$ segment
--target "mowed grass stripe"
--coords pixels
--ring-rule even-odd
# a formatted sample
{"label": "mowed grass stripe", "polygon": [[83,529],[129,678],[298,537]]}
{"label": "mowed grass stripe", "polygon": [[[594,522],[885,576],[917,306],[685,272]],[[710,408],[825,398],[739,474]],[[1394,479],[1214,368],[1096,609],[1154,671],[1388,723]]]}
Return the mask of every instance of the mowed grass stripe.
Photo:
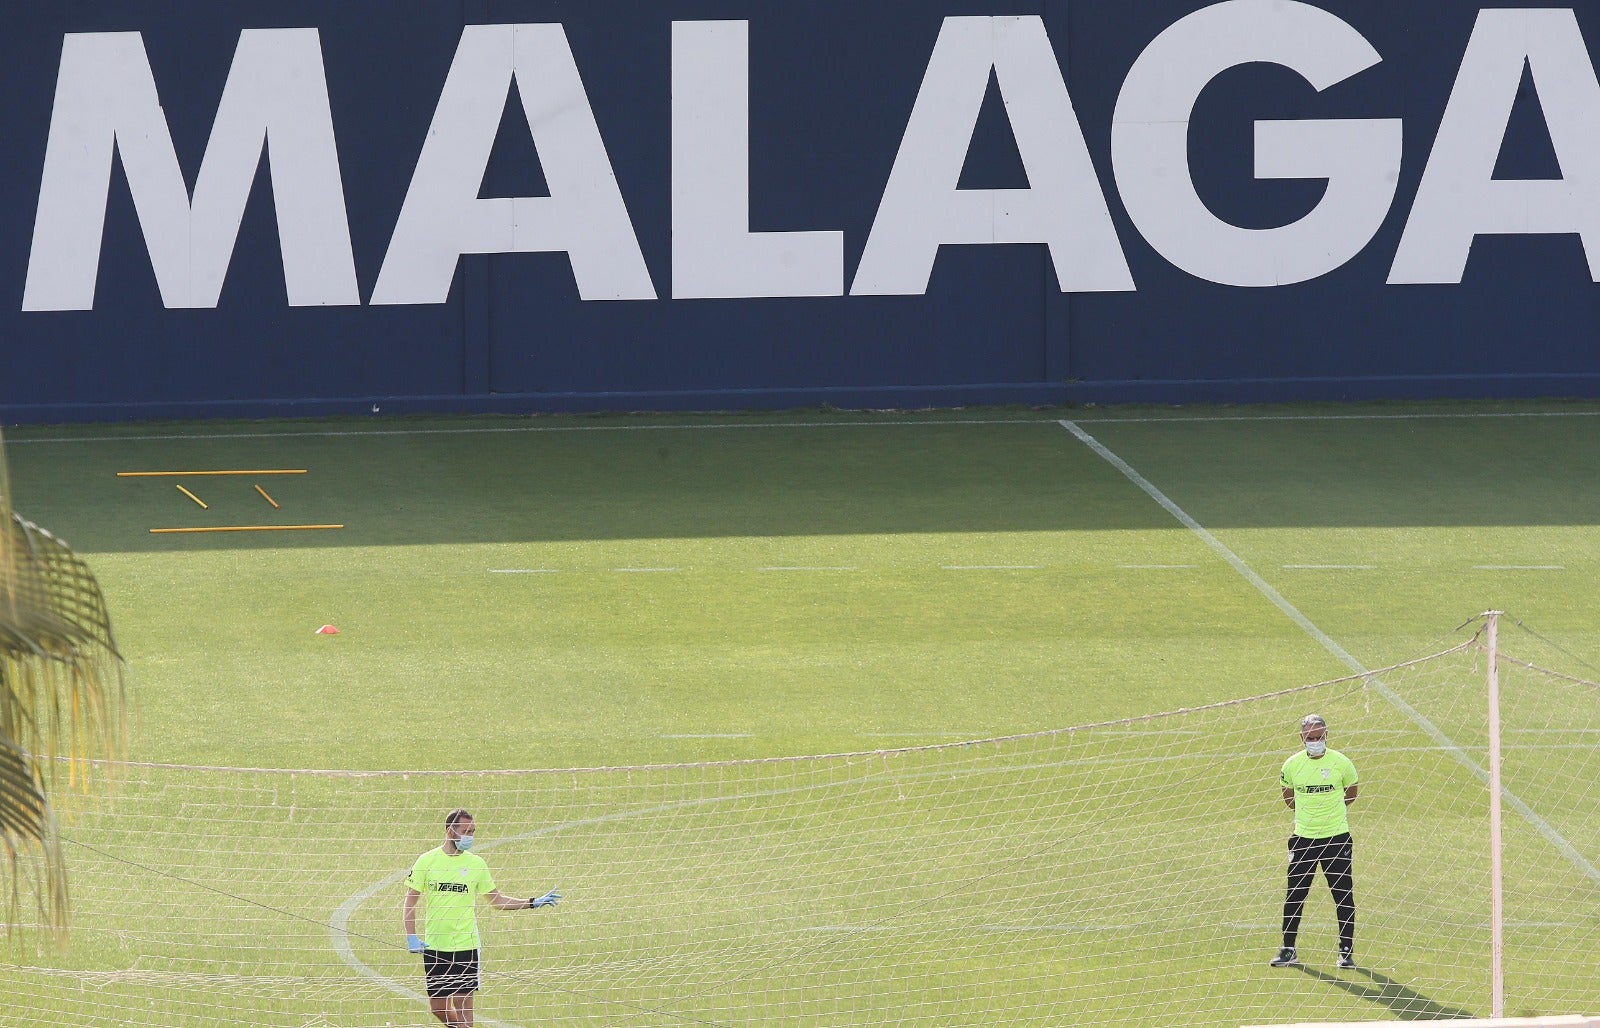
{"label": "mowed grass stripe", "polygon": [[[447,756],[451,766],[536,766],[632,763],[843,750],[868,731],[917,726],[997,735],[1251,692],[1262,682],[1324,678],[1335,666],[1295,640],[1222,568],[1154,582],[1117,564],[1196,564],[1204,550],[1132,496],[1088,454],[1063,446],[1053,425],[1002,423],[809,432],[580,433],[212,439],[31,451],[14,459],[23,510],[88,552],[110,589],[120,635],[141,690],[136,756],[187,763],[394,768],[430,766],[441,758],[430,732],[415,722],[416,689],[474,697],[487,708],[539,711],[540,731],[523,735],[490,734]],[[334,512],[349,526],[338,543],[153,545],[137,536],[165,498],[98,472],[155,461],[260,466],[270,457],[311,471],[275,494],[287,513]],[[663,740],[707,727],[751,735],[751,740]],[[362,722],[362,734],[331,746],[321,724]],[[757,567],[861,568],[850,572],[718,574]],[[1041,565],[1041,570],[942,572],[943,565]],[[691,573],[572,573],[625,567],[696,569]],[[340,626],[340,637],[310,636],[324,622]]]}
{"label": "mowed grass stripe", "polygon": [[[1003,732],[1177,706],[1339,671],[1190,537],[1097,461],[1026,419],[992,418],[831,424],[825,435],[780,417],[764,432],[567,432],[180,440],[13,454],[21,509],[86,551],[122,598],[118,627],[141,688],[138,743],[145,755],[197,762],[398,767],[428,763],[432,752],[399,699],[421,682],[513,706],[538,703],[549,728],[533,740],[488,739],[458,760],[510,767],[839,750],[865,729],[895,730],[906,711],[931,728]],[[1486,478],[1515,483],[1486,508],[1496,527],[1532,524],[1543,554],[1594,559],[1593,532],[1537,526],[1551,512],[1578,508],[1557,454],[1590,450],[1569,436],[1584,419],[1475,419],[1455,410],[1399,438],[1388,423],[1307,420],[1108,424],[1147,468],[1257,567],[1315,562],[1329,542],[1381,558],[1370,576],[1299,576],[1283,584],[1297,604],[1377,663],[1416,654],[1487,603],[1451,578],[1472,563],[1462,543],[1498,547],[1509,532],[1447,522],[1485,513],[1457,500]],[[99,479],[98,470],[204,457],[209,466],[276,466],[277,457],[309,469],[317,489],[278,497],[288,509],[313,504],[352,523],[339,543],[158,545],[132,537],[161,499]],[[1596,591],[1586,575],[1552,589],[1543,575],[1535,616],[1560,607],[1554,638],[1581,656],[1594,630],[1574,615]],[[666,747],[659,737],[733,721],[758,744]],[[374,737],[328,747],[309,712],[371,724]],[[695,567],[694,574],[615,574],[619,590],[583,571],[621,567]],[[1475,426],[1471,461],[1435,457],[1466,425]],[[854,568],[858,571],[753,574],[743,583],[718,571],[775,567]],[[1042,565],[1023,572],[935,572],[942,565]],[[307,634],[327,621],[341,626],[337,640]],[[544,573],[464,576],[483,567]],[[960,713],[988,695],[978,724]],[[279,714],[277,696],[308,712]]]}

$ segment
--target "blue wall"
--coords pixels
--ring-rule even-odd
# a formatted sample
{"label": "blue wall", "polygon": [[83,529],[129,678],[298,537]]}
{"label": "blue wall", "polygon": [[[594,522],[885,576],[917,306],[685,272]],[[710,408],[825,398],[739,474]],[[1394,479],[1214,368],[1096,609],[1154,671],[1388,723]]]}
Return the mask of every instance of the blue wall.
{"label": "blue wall", "polygon": [[[0,63],[0,300],[0,420],[16,421],[370,411],[511,411],[950,404],[982,402],[1254,401],[1258,399],[1600,394],[1599,297],[1577,232],[1478,235],[1459,284],[1386,284],[1481,4],[1327,0],[1317,5],[1366,36],[1383,61],[1320,94],[1288,68],[1253,62],[1222,73],[1201,93],[1189,127],[1189,161],[1199,194],[1218,219],[1262,229],[1302,219],[1324,198],[1324,181],[1255,179],[1254,123],[1274,119],[1403,119],[1404,139],[1395,201],[1370,242],[1345,264],[1306,282],[1260,289],[1218,284],[1175,267],[1144,238],[1123,204],[1111,158],[1112,115],[1129,69],[1158,33],[1208,4],[1160,0],[836,0],[783,4],[704,0],[359,0],[217,4],[212,0],[129,0],[19,7],[8,12]],[[672,294],[672,22],[748,21],[750,230],[843,232],[845,291],[851,285],[944,19],[972,15],[1038,15],[1050,34],[1135,290],[1063,292],[1044,244],[942,246],[925,294],[681,300]],[[186,183],[194,187],[241,29],[312,27],[319,32],[361,303],[330,306],[289,305],[268,159],[260,162],[215,307],[166,309],[121,161],[113,164],[92,310],[22,309],[64,38],[70,33],[140,32]],[[568,256],[561,252],[463,255],[445,303],[369,303],[464,24],[563,24],[657,296],[654,300],[580,300]],[[1535,70],[1524,74],[1494,176],[1508,181],[1577,177],[1556,159]],[[1025,189],[1029,184],[998,85],[991,81],[961,176],[962,189]],[[502,120],[481,195],[538,196],[547,189],[539,158],[514,96]],[[1600,8],[1577,9],[1584,36],[1600,45]],[[1599,109],[1584,132],[1600,138]]]}

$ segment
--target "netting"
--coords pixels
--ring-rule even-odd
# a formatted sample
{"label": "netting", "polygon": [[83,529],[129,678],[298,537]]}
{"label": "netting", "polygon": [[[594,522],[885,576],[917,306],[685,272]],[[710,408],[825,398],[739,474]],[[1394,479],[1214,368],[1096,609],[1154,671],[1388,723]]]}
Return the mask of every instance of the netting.
{"label": "netting", "polygon": [[[533,913],[479,909],[485,967],[479,1025],[1193,1025],[1487,1016],[1490,960],[1484,658],[1475,641],[1413,664],[1235,703],[1109,724],[957,745],[813,758],[577,771],[369,774],[126,766],[114,798],[63,827],[76,925],[68,951],[28,950],[26,929],[0,978],[6,1023],[57,1025],[430,1025],[418,958],[405,952],[400,916],[404,875],[417,855],[441,842],[443,812],[460,805],[476,814],[478,846],[504,893],[524,897],[559,887],[562,905]],[[1600,689],[1509,660],[1503,663],[1507,1014],[1600,1011],[1600,800],[1591,753],[1600,736]],[[1359,970],[1336,969],[1333,905],[1320,876],[1305,909],[1298,969],[1266,967],[1278,946],[1289,820],[1276,781],[1302,714],[1325,716],[1331,745],[1356,761],[1363,791],[1353,810]]]}

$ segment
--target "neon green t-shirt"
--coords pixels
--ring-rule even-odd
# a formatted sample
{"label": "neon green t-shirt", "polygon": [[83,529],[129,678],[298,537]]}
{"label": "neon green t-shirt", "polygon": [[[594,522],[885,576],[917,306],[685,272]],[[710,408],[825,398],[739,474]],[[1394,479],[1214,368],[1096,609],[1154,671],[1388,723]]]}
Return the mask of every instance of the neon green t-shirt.
{"label": "neon green t-shirt", "polygon": [[1329,748],[1321,758],[1313,759],[1304,750],[1291,755],[1284,763],[1280,777],[1281,787],[1295,791],[1295,834],[1301,838],[1322,839],[1348,832],[1349,827],[1344,800],[1345,789],[1358,783],[1357,772],[1352,762],[1341,753]]}
{"label": "neon green t-shirt", "polygon": [[420,905],[424,921],[418,932],[429,950],[448,952],[478,949],[480,945],[474,907],[478,897],[497,888],[483,858],[469,852],[447,855],[441,846],[423,854],[416,861],[406,881],[407,887],[421,894]]}

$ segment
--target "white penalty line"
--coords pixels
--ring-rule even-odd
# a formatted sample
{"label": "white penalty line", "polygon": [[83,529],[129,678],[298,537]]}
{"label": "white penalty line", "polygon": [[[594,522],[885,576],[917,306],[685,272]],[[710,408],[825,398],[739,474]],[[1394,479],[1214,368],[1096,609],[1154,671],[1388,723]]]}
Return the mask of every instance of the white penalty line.
{"label": "white penalty line", "polygon": [[[1061,420],[1059,424],[1122,474],[1233,568],[1295,624],[1358,675],[1369,676],[1371,671],[1303,614],[1248,564],[1129,464],[1073,421]],[[1489,780],[1489,773],[1448,735],[1379,679],[1368,677],[1371,688],[1398,709],[1485,785]],[[1529,823],[1591,881],[1600,884],[1600,871],[1552,826],[1502,783],[1501,794],[1506,803]]]}

